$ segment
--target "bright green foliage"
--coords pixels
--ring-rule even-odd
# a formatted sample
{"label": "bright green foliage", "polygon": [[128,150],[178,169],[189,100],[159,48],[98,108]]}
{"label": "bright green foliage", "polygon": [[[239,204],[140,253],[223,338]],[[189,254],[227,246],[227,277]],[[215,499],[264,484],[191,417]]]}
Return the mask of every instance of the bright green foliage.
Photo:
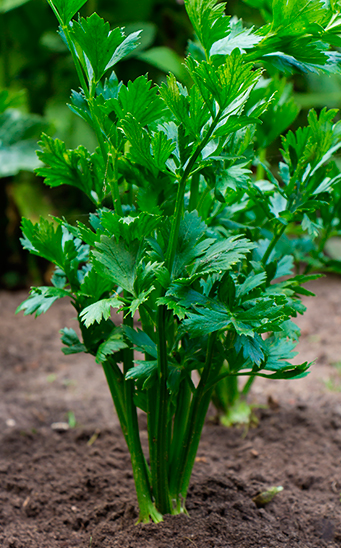
{"label": "bright green foliage", "polygon": [[197,51],[202,48],[202,56],[225,56],[230,54],[234,48],[238,48],[250,60],[263,62],[266,66],[271,65],[282,71],[289,73],[297,69],[306,72],[339,72],[340,53],[329,51],[329,44],[337,45],[341,22],[340,7],[330,8],[324,3],[318,0],[251,0],[247,2],[261,11],[268,24],[256,30],[252,28],[244,29],[241,22],[222,16],[224,9],[224,4],[215,5],[214,1],[197,0],[187,2],[189,15],[199,40],[200,44]]}
{"label": "bright green foliage", "polygon": [[76,353],[85,352],[87,348],[80,341],[75,331],[71,328],[65,328],[59,331],[62,335],[61,340],[65,346],[61,349],[65,355],[68,355]]}
{"label": "bright green foliage", "polygon": [[[123,34],[120,29],[110,30],[110,25],[95,13],[86,19],[82,18],[80,20],[73,23],[72,31],[78,45],[85,55],[90,63],[93,73],[95,81],[98,82],[106,71],[111,65],[110,61],[113,56],[116,49],[123,41]],[[89,74],[90,81],[92,74]]]}
{"label": "bright green foliage", "polygon": [[315,30],[318,26],[322,28],[328,22],[329,16],[328,12],[323,4],[320,0],[312,0],[308,2],[305,0],[274,0],[272,4],[273,20],[271,28],[272,32],[276,32],[282,35],[289,35],[293,36],[305,33],[309,34]]}
{"label": "bright green foliage", "polygon": [[123,306],[123,302],[118,299],[114,298],[109,298],[98,301],[92,304],[87,307],[81,312],[80,317],[84,323],[85,327],[89,327],[91,325],[95,322],[99,324],[101,323],[102,319],[107,320],[110,318],[111,308],[119,309]]}
{"label": "bright green foliage", "polygon": [[55,287],[40,287],[38,288],[32,288],[29,298],[19,305],[17,311],[24,311],[24,315],[29,315],[35,313],[35,318],[41,314],[46,312],[55,301],[61,298],[66,297],[70,297],[70,291]]}
{"label": "bright green foliage", "polygon": [[55,0],[52,2],[51,0],[47,0],[50,6],[54,8],[54,12],[56,9],[64,25],[68,25],[70,21],[73,17],[80,9],[86,2],[86,0]]}
{"label": "bright green foliage", "polygon": [[91,155],[84,146],[80,146],[75,150],[66,150],[65,144],[58,139],[53,139],[43,133],[42,138],[39,144],[42,150],[38,152],[39,159],[50,167],[41,167],[36,171],[40,176],[45,177],[45,181],[47,185],[54,187],[66,184],[73,186],[83,191],[95,205],[99,205],[102,201],[105,193],[105,168],[102,160],[96,153]]}
{"label": "bright green foliage", "polygon": [[80,52],[80,57],[83,62],[83,67],[88,76],[89,81],[99,82],[105,72],[136,47],[139,33],[135,33],[126,39],[121,29],[117,28],[111,31],[109,25],[95,13],[86,19],[82,18],[77,22],[73,23],[72,30],[77,46]]}
{"label": "bright green foliage", "polygon": [[[291,319],[305,311],[299,296],[312,294],[301,285],[317,276],[294,275],[296,245],[285,234],[293,225],[312,234],[319,232],[320,212],[331,203],[335,183],[340,179],[332,156],[341,146],[339,123],[334,123],[335,111],[310,112],[307,126],[282,138],[282,160],[273,172],[267,164],[264,151],[297,116],[298,109],[290,98],[290,87],[279,77],[267,81],[254,63],[278,65],[274,57],[287,59],[286,66],[312,70],[336,70],[337,55],[331,56],[323,39],[332,14],[322,4],[318,8],[318,24],[313,24],[310,2],[292,25],[293,3],[287,2],[279,21],[280,2],[271,2],[273,21],[259,30],[247,29],[224,15],[224,5],[213,0],[186,0],[185,4],[200,44],[192,44],[185,68],[194,83],[188,88],[180,84],[172,74],[159,88],[142,76],[124,86],[113,72],[105,78],[122,52],[129,53],[136,37],[125,39],[120,30],[112,31],[96,14],[68,25],[64,11],[63,31],[79,75],[82,89],[72,95],[72,109],[92,126],[99,144],[93,155],[83,147],[68,151],[63,142],[43,136],[40,158],[47,166],[39,169],[49,185],[69,184],[85,192],[98,209],[89,215],[89,222],[73,226],[60,218],[34,225],[23,219],[24,247],[56,264],[51,288],[34,288],[29,298],[18,308],[26,313],[42,313],[59,297],[69,296],[77,314],[81,337],[68,328],[61,332],[66,354],[87,351],[102,364],[131,456],[141,521],[160,521],[164,514],[185,512],[186,497],[202,429],[210,400],[233,406],[240,396],[237,385],[237,377],[247,377],[244,396],[257,376],[279,379],[299,378],[305,375],[310,364],[292,365],[290,361],[300,332]],[[147,414],[149,447],[148,459],[142,450],[137,419],[137,407]],[[201,380],[194,385],[192,371],[198,374]],[[122,326],[117,326],[120,311],[123,315]],[[144,359],[136,359],[136,351],[144,353]]]}
{"label": "bright green foliage", "polygon": [[125,118],[129,112],[137,122],[144,126],[153,122],[161,117],[164,109],[164,105],[157,94],[157,89],[151,86],[151,82],[144,76],[140,76],[134,81],[129,81],[127,86],[121,85],[117,99],[113,99],[107,103],[112,106],[118,120]]}
{"label": "bright green foliage", "polygon": [[228,31],[229,17],[226,17],[224,13],[226,3],[221,3],[217,4],[216,0],[185,0],[186,9],[196,34],[208,57],[211,48],[213,44],[224,37]]}
{"label": "bright green foliage", "polygon": [[254,72],[252,64],[241,63],[241,54],[235,49],[226,59],[226,62],[216,67],[209,63],[203,62],[196,65],[190,57],[188,60],[190,73],[200,92],[202,97],[206,103],[212,98],[217,102],[222,112],[238,98],[243,97],[243,94],[249,92],[260,76],[260,70]]}

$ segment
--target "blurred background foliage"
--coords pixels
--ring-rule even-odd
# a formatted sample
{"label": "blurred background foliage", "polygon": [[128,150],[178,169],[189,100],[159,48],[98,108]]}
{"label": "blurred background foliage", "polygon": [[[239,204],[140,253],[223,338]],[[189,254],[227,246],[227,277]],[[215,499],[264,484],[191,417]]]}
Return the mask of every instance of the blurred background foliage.
{"label": "blurred background foliage", "polygon": [[[32,171],[38,164],[35,152],[40,133],[44,131],[63,140],[70,149],[82,144],[92,151],[96,145],[89,126],[67,108],[71,89],[78,89],[79,85],[69,52],[56,31],[55,18],[45,0],[0,0],[0,243],[1,247],[0,286],[13,289],[31,283],[39,283],[45,275],[46,265],[42,265],[22,251],[19,241],[21,215],[36,221],[40,215],[57,214],[66,217],[72,222],[93,207],[85,197],[82,203],[77,193],[68,188],[45,189],[43,183]],[[170,70],[183,84],[189,84],[182,64],[186,51],[188,39],[192,38],[192,30],[181,0],[88,0],[81,12],[84,17],[96,11],[113,26],[125,26],[126,34],[143,29],[141,44],[136,52],[118,65],[117,76],[125,82],[147,72],[154,82],[160,83]],[[306,125],[307,111],[312,107],[341,107],[341,77],[306,74],[297,74],[290,77],[290,86],[282,82],[284,101],[291,103],[292,121],[295,125]],[[243,19],[247,24],[259,26],[270,17],[270,0],[231,0],[227,5],[227,13]],[[273,124],[273,112],[257,135],[259,149],[267,147],[268,130]],[[279,158],[278,136],[274,135],[267,153],[268,162],[278,163]]]}

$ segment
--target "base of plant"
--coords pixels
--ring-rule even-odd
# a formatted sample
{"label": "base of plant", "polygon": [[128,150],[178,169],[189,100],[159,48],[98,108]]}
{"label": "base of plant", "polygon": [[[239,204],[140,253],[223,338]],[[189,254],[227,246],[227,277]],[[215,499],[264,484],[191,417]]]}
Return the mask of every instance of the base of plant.
{"label": "base of plant", "polygon": [[219,416],[219,421],[222,425],[227,427],[234,426],[255,426],[258,424],[258,420],[256,416],[252,410],[256,407],[253,405],[249,405],[244,399],[239,399],[231,406],[225,414]]}
{"label": "base of plant", "polygon": [[[141,512],[138,521],[137,519],[136,525],[142,523],[146,524],[151,522],[155,523],[159,523],[163,521],[163,515],[156,509],[154,505],[151,507],[149,507],[149,513],[144,515]],[[172,510],[171,515],[175,515],[184,514],[189,516],[189,514],[183,503],[177,505],[175,500],[174,502],[174,506]]]}
{"label": "base of plant", "polygon": [[151,520],[154,523],[159,523],[163,521],[163,517],[161,513],[154,507],[149,509],[149,514],[147,515],[142,515],[140,514],[139,518],[136,523],[136,525],[140,524],[141,523],[150,523]]}

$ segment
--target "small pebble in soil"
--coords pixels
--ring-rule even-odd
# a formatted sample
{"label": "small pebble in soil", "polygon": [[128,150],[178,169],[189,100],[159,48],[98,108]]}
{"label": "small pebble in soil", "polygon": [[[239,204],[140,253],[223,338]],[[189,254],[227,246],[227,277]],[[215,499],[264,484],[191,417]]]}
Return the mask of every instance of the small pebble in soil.
{"label": "small pebble in soil", "polygon": [[67,431],[69,428],[69,424],[65,422],[56,422],[51,424],[51,429],[56,431],[59,432]]}
{"label": "small pebble in soil", "polygon": [[15,420],[10,418],[11,419],[7,419],[6,421],[6,425],[7,427],[11,427],[11,428],[16,426],[16,422]]}

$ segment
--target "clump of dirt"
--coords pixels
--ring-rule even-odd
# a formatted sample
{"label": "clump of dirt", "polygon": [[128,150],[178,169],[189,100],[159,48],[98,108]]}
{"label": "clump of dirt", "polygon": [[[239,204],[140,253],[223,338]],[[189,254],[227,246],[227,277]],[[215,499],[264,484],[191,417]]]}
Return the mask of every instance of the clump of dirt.
{"label": "clump of dirt", "polygon": [[[301,353],[296,362],[318,358],[310,376],[298,381],[256,381],[252,395],[253,403],[265,405],[271,396],[270,406],[258,409],[259,426],[248,429],[227,428],[206,422],[194,469],[187,502],[189,515],[167,516],[162,524],[136,525],[138,511],[128,452],[116,418],[101,368],[88,356],[65,356],[61,353],[58,330],[66,325],[73,328],[72,309],[68,303],[60,302],[42,318],[14,317],[14,310],[26,294],[0,293],[1,319],[0,366],[1,370],[0,401],[0,545],[6,548],[70,548],[75,546],[98,548],[214,548],[340,547],[341,540],[341,374],[337,364],[341,359],[341,280],[330,276],[311,285],[318,296],[308,301],[308,313],[299,320],[302,328]],[[253,500],[257,494],[274,486],[284,486],[268,505],[258,508]],[[76,427],[64,430],[51,428],[54,422],[75,423]],[[147,432],[142,431],[142,440],[147,445]]]}

